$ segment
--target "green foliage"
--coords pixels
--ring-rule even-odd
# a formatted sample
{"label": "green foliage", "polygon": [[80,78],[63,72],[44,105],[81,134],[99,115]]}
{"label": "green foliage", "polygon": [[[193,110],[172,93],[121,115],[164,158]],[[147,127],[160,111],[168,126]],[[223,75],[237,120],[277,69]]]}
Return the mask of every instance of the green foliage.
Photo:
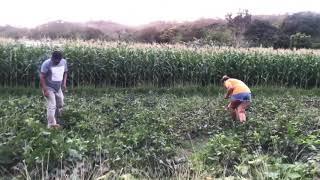
{"label": "green foliage", "polygon": [[274,41],[273,48],[276,49],[288,49],[290,46],[290,37],[288,35],[281,32],[279,32],[275,38],[275,43]]}
{"label": "green foliage", "polygon": [[225,27],[221,27],[219,28],[209,29],[205,31],[205,33],[204,38],[207,43],[212,45],[219,46],[231,46],[232,44],[232,34],[231,30],[230,30]]}
{"label": "green foliage", "polygon": [[51,130],[46,128],[45,108],[43,105],[43,99],[38,96],[2,99],[0,104],[2,111],[0,121],[2,125],[0,132],[0,139],[3,140],[0,147],[0,161],[1,169],[5,168],[9,170],[22,161],[27,164],[29,170],[40,166],[43,164],[47,166],[49,173],[54,173],[57,168],[66,168],[73,164],[85,161],[91,161],[93,165],[101,163],[101,158],[108,160],[108,164],[113,168],[125,167],[140,168],[148,166],[152,168],[159,166],[169,166],[166,160],[174,155],[173,145],[175,144],[174,135],[165,120],[167,107],[163,104],[158,104],[158,97],[152,96],[145,98],[128,94],[115,94],[112,96],[106,96],[98,99],[88,98],[73,97],[68,100],[62,119],[64,123],[64,129]]}
{"label": "green foliage", "polygon": [[[120,176],[128,173],[139,177],[160,178],[169,177],[180,172],[181,161],[176,159],[189,158],[189,172],[184,177],[207,172],[214,177],[225,177],[229,176],[258,179],[309,179],[319,176],[320,155],[319,126],[319,98],[308,91],[284,90],[277,89],[276,93],[271,93],[266,89],[252,91],[258,94],[254,99],[252,106],[248,112],[248,121],[244,124],[232,121],[230,115],[223,107],[227,102],[221,97],[217,97],[218,92],[205,94],[189,93],[182,93],[177,90],[161,90],[155,91],[151,89],[136,90],[130,89],[106,89],[107,94],[91,89],[78,94],[76,90],[66,96],[66,107],[62,118],[64,129],[52,130],[46,128],[44,99],[38,95],[19,96],[5,95],[0,97],[0,175],[6,175],[13,169],[18,170],[11,173],[15,176],[25,171],[30,172],[30,177],[38,179],[46,172],[50,177],[56,175],[71,176],[71,167],[85,162],[85,167],[78,167],[83,171],[91,172],[103,164],[108,168],[107,172],[116,171]],[[107,175],[105,171],[100,170],[97,177]],[[189,153],[188,157],[184,157],[181,148]],[[46,168],[45,172],[40,171],[44,165]],[[220,89],[207,89],[214,92]],[[90,178],[88,174],[82,178]]]}
{"label": "green foliage", "polygon": [[248,10],[244,10],[239,12],[238,13],[234,18],[232,14],[227,14],[226,17],[227,22],[228,26],[232,32],[232,36],[233,42],[234,40],[233,46],[238,47],[242,47],[244,46],[243,37],[245,32],[250,25],[252,20],[251,21],[252,16],[253,15],[249,14]]}
{"label": "green foliage", "polygon": [[[320,76],[319,69],[319,54],[315,51],[273,51],[270,49],[232,49],[234,48],[189,47],[183,46],[134,44],[126,43],[104,43],[71,42],[65,43],[59,47],[63,50],[69,66],[69,80],[68,84],[72,87],[81,86],[90,86],[103,87],[107,86],[128,87],[143,85],[149,85],[157,87],[173,87],[181,85],[200,85],[204,86],[212,84],[220,84],[220,78],[225,74],[241,79],[250,85],[270,85],[293,86],[306,88],[313,87],[319,87],[319,82]],[[0,85],[12,87],[18,86],[35,87],[39,87],[39,71],[41,63],[46,59],[50,57],[50,53],[57,47],[45,45],[39,46],[29,46],[17,43],[12,44],[4,43],[0,43],[0,62],[1,74]]]}
{"label": "green foliage", "polygon": [[212,138],[210,140],[207,145],[203,153],[202,151],[201,157],[206,165],[214,167],[211,169],[213,173],[219,176],[223,175],[223,171],[227,169],[228,170],[232,170],[232,167],[239,163],[240,159],[243,154],[245,154],[246,150],[245,148],[241,147],[241,142],[238,138],[238,137],[231,135],[226,135],[222,133],[223,134],[217,134]]}
{"label": "green foliage", "polygon": [[196,168],[201,167],[207,171],[211,172],[215,177],[228,176],[241,176],[246,178],[253,177],[260,179],[276,179],[280,178],[287,179],[310,179],[318,175],[319,161],[315,160],[318,156],[319,142],[316,137],[319,137],[319,124],[315,107],[318,104],[314,104],[317,100],[311,100],[312,103],[307,103],[306,97],[299,98],[295,97],[285,96],[283,97],[274,97],[277,99],[263,97],[255,99],[255,103],[249,111],[249,120],[247,124],[234,127],[225,128],[220,132],[216,132],[210,139],[204,149],[193,155],[193,161]]}
{"label": "green foliage", "polygon": [[290,36],[290,47],[293,48],[298,48],[296,49],[305,48],[310,48],[312,44],[311,40],[311,36],[309,35],[303,34],[305,33],[299,33],[299,32],[295,34]]}
{"label": "green foliage", "polygon": [[[97,40],[135,42],[154,43],[190,43],[195,41],[203,45],[209,44],[242,47],[252,46],[257,47],[261,46],[266,47],[274,46],[274,48],[290,48],[290,36],[299,32],[312,36],[311,43],[317,43],[320,36],[320,14],[313,12],[300,12],[292,14],[274,15],[250,15],[248,11],[244,10],[234,14],[227,14],[225,19],[200,19],[195,21],[178,23],[176,22],[169,22],[159,21],[137,27],[132,27],[111,22],[105,21],[93,21],[80,23],[61,21],[61,20],[49,22],[31,29],[8,26],[0,26],[0,37],[19,39],[23,38],[34,39],[57,39],[61,38],[70,39]],[[221,26],[226,28],[223,30],[216,30]],[[279,32],[275,34],[275,30]]]}
{"label": "green foliage", "polygon": [[270,22],[266,21],[256,20],[254,20],[250,25],[244,34],[247,40],[248,39],[250,41],[252,46],[272,47],[275,41],[278,31],[278,30],[276,27],[272,26]]}
{"label": "green foliage", "polygon": [[298,33],[302,33],[313,36],[319,36],[320,32],[320,14],[309,12],[301,12],[293,14],[285,18],[280,28],[285,33],[290,36],[291,35]]}

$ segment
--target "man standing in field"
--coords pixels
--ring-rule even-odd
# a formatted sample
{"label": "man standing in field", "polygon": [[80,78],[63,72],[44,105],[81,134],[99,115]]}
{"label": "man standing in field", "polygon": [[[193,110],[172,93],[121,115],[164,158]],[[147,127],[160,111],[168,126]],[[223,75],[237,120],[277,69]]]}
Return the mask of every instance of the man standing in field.
{"label": "man standing in field", "polygon": [[40,81],[42,89],[43,94],[47,101],[47,114],[48,128],[56,128],[61,126],[57,122],[57,117],[61,115],[62,108],[64,104],[64,96],[62,92],[66,90],[67,70],[67,63],[65,59],[63,59],[61,51],[53,51],[51,58],[43,62],[41,68]]}
{"label": "man standing in field", "polygon": [[234,120],[238,120],[242,123],[246,121],[246,109],[250,106],[251,102],[251,92],[247,85],[243,82],[240,80],[228,77],[227,75],[224,75],[222,79],[224,86],[227,90],[227,92],[225,96],[225,100],[226,99],[230,98],[230,102],[227,109],[231,110],[231,113]]}

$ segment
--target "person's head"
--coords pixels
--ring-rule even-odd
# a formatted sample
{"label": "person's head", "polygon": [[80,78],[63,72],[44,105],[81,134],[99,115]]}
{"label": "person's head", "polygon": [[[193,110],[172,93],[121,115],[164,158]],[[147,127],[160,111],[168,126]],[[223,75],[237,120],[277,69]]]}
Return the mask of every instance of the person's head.
{"label": "person's head", "polygon": [[224,75],[221,79],[222,84],[223,83],[227,80],[231,78],[230,77],[226,75]]}
{"label": "person's head", "polygon": [[56,51],[58,50],[54,51],[53,52],[51,57],[51,61],[56,65],[59,64],[63,56],[61,51]]}

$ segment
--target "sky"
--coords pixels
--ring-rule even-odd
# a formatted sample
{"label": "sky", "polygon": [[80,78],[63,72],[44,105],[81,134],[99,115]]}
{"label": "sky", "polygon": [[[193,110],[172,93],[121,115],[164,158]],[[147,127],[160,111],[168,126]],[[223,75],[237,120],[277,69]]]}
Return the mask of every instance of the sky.
{"label": "sky", "polygon": [[320,0],[1,0],[0,15],[0,25],[10,25],[20,27],[33,27],[50,21],[59,20],[78,22],[82,22],[94,20],[102,20],[111,21],[127,25],[136,26],[155,21],[191,21],[202,18],[224,18],[227,13],[234,13],[244,9],[248,9],[250,14],[258,15],[264,15],[292,13],[303,11],[320,12]]}

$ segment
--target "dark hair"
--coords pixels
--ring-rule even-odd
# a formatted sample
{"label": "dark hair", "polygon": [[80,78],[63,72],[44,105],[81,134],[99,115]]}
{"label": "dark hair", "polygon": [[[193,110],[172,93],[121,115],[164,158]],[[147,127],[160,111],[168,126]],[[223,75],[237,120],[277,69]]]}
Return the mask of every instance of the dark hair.
{"label": "dark hair", "polygon": [[221,78],[221,82],[224,82],[230,78],[229,76],[225,75]]}
{"label": "dark hair", "polygon": [[57,51],[53,51],[52,55],[52,59],[57,60],[61,60],[63,56],[62,53],[63,52]]}

